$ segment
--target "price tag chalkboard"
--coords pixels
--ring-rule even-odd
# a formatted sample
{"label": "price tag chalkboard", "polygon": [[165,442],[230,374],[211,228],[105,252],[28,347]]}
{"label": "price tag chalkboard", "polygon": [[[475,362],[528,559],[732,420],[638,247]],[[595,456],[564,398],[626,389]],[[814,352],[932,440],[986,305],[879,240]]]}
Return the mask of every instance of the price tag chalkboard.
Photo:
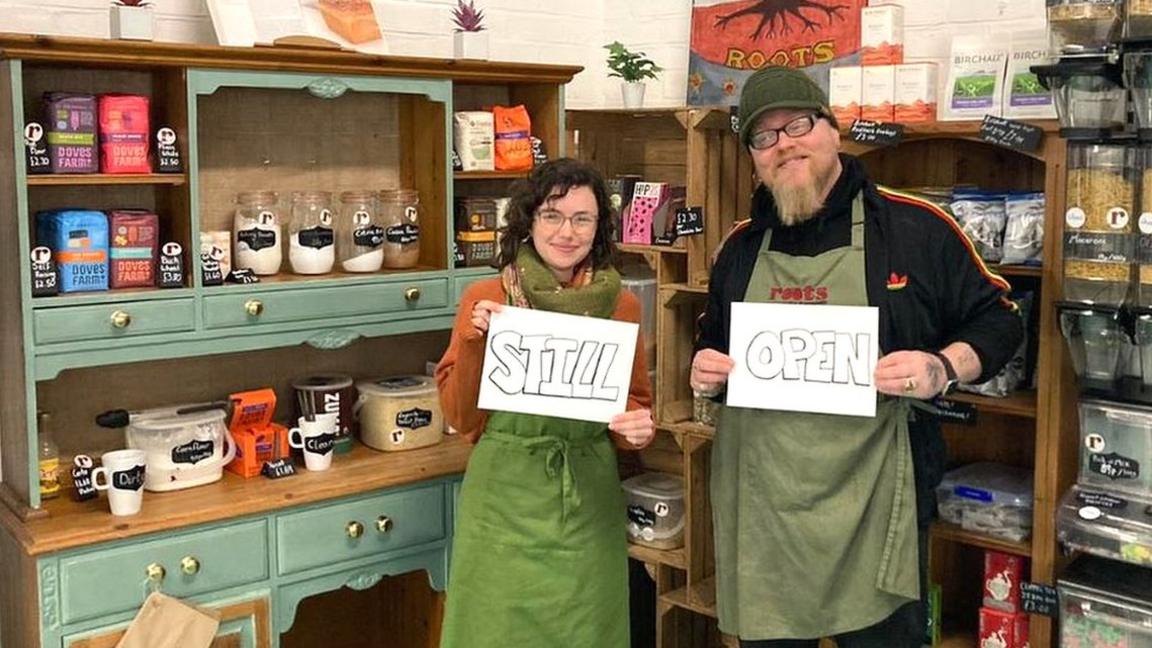
{"label": "price tag chalkboard", "polygon": [[1040,146],[1043,134],[1043,129],[1032,125],[1012,120],[986,115],[981,125],[980,134],[982,140],[989,143],[1011,149],[1028,152],[1036,151]]}
{"label": "price tag chalkboard", "polygon": [[172,128],[165,125],[156,130],[155,140],[156,142],[155,155],[156,169],[157,173],[181,173],[183,169],[182,161],[179,149],[177,132]]}
{"label": "price tag chalkboard", "polygon": [[218,286],[224,284],[224,279],[219,262],[208,253],[205,253],[200,256],[201,275],[202,285],[207,286]]}
{"label": "price tag chalkboard", "polygon": [[1059,603],[1057,588],[1042,584],[1027,582],[1020,582],[1020,600],[1022,612],[1054,618],[1058,618]]}
{"label": "price tag chalkboard", "polygon": [[255,275],[251,269],[245,268],[234,268],[225,279],[230,283],[243,284],[250,284],[259,283],[259,277]]}
{"label": "price tag chalkboard", "polygon": [[32,295],[36,297],[53,296],[59,294],[59,277],[50,248],[43,246],[38,246],[31,251],[31,269]]}
{"label": "price tag chalkboard", "polygon": [[688,236],[700,234],[704,232],[704,219],[701,207],[688,207],[677,209],[675,217],[675,226],[677,236]]}
{"label": "price tag chalkboard", "polygon": [[182,288],[185,283],[184,278],[185,274],[182,251],[182,246],[175,242],[169,242],[161,245],[158,268],[158,284],[160,288]]}
{"label": "price tag chalkboard", "polygon": [[957,401],[942,397],[933,398],[932,404],[935,408],[935,415],[945,422],[973,426],[977,424],[977,411],[976,407],[970,404]]}
{"label": "price tag chalkboard", "polygon": [[852,141],[871,146],[893,146],[900,143],[903,139],[904,133],[904,126],[900,124],[877,122],[865,120],[855,120],[850,127],[849,134]]}
{"label": "price tag chalkboard", "polygon": [[288,459],[279,459],[274,461],[264,462],[261,471],[262,475],[270,479],[277,479],[296,474],[294,465]]}
{"label": "price tag chalkboard", "polygon": [[29,122],[24,129],[24,138],[26,157],[26,171],[30,175],[51,173],[51,167],[47,144],[42,125],[35,122]]}
{"label": "price tag chalkboard", "polygon": [[92,458],[86,455],[78,454],[73,459],[73,466],[71,470],[71,475],[74,487],[73,492],[73,499],[78,502],[89,500],[97,497],[97,491],[92,480],[93,462]]}

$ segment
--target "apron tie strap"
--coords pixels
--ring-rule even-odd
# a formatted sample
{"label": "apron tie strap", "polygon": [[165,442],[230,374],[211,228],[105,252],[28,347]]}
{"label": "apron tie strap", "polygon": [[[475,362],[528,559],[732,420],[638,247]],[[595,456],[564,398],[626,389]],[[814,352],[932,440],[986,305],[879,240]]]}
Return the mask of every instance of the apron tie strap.
{"label": "apron tie strap", "polygon": [[566,522],[568,512],[579,508],[581,501],[570,459],[571,446],[565,439],[554,439],[548,445],[545,458],[545,469],[548,477],[554,479],[559,475],[561,482],[562,520]]}

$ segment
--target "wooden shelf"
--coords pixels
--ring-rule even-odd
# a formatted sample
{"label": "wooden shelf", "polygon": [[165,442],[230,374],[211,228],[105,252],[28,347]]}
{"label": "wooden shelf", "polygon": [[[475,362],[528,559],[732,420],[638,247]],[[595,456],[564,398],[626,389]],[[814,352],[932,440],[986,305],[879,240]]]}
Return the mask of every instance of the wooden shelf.
{"label": "wooden shelf", "polygon": [[941,521],[936,521],[931,525],[930,534],[933,539],[944,540],[1025,557],[1031,557],[1031,545],[1027,542],[1015,542],[986,536],[966,530],[957,525]]}
{"label": "wooden shelf", "polygon": [[1036,418],[1037,400],[1036,391],[1017,391],[1004,398],[989,397],[963,392],[954,392],[948,395],[947,399],[974,405],[982,412],[1001,414],[1030,418]]}
{"label": "wooden shelf", "polygon": [[660,290],[668,290],[677,292],[690,293],[705,295],[708,293],[708,286],[706,285],[697,286],[684,283],[670,283],[660,286]]}
{"label": "wooden shelf", "polygon": [[672,550],[662,550],[635,544],[629,543],[628,552],[630,557],[639,561],[649,564],[661,564],[683,570],[687,568],[687,561],[684,547]]}
{"label": "wooden shelf", "polygon": [[991,264],[988,266],[991,271],[1003,276],[1010,277],[1030,277],[1041,278],[1043,270],[1042,266],[1021,265],[1015,265]]}
{"label": "wooden shelf", "polygon": [[529,171],[458,171],[454,173],[454,180],[512,180],[524,178],[528,175]]}
{"label": "wooden shelf", "polygon": [[711,439],[714,435],[715,431],[715,427],[690,420],[667,423],[658,423],[657,428],[677,433],[693,435],[698,437]]}
{"label": "wooden shelf", "polygon": [[[979,137],[982,120],[965,120],[963,121],[956,121],[921,123],[903,124],[905,138],[922,137],[962,137],[966,136]],[[1044,120],[1018,120],[1039,127],[1046,133],[1056,134],[1059,130],[1059,121],[1054,119]],[[846,136],[850,130],[851,122],[841,124],[840,132]]]}
{"label": "wooden shelf", "polygon": [[649,253],[664,253],[687,254],[687,249],[683,247],[665,246],[635,244],[625,243],[617,243],[616,246],[619,251],[626,253],[644,254]]}
{"label": "wooden shelf", "polygon": [[93,185],[157,185],[180,186],[186,184],[186,176],[182,174],[53,174],[49,175],[33,175],[27,176],[27,185],[32,186],[70,186]]}
{"label": "wooden shelf", "polygon": [[661,601],[667,604],[692,611],[713,618],[717,617],[715,602],[715,577],[709,577],[694,584],[673,590],[660,596]]}

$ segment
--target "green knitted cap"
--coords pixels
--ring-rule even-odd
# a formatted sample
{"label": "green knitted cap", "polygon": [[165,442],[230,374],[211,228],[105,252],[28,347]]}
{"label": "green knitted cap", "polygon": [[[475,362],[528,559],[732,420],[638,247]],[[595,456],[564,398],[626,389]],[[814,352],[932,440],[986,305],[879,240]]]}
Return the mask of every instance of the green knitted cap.
{"label": "green knitted cap", "polygon": [[833,127],[837,127],[835,119],[831,112],[826,94],[807,74],[798,69],[785,67],[765,67],[753,73],[744,83],[739,104],[739,114],[740,140],[744,145],[748,145],[752,128],[758,118],[767,111],[777,109],[811,109],[818,112],[829,120]]}

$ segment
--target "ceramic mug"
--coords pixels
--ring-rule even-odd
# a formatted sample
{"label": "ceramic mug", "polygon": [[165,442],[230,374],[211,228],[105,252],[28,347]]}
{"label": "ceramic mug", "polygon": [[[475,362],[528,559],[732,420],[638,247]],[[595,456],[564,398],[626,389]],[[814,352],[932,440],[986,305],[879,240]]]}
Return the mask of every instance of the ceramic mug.
{"label": "ceramic mug", "polygon": [[316,414],[312,421],[304,417],[298,418],[297,425],[289,430],[289,446],[302,450],[306,468],[310,471],[319,471],[326,470],[330,467],[334,448],[337,438],[337,413]]}
{"label": "ceramic mug", "polygon": [[[107,491],[111,514],[118,516],[136,515],[141,510],[145,475],[146,456],[144,451],[139,449],[128,449],[103,453],[101,460],[102,465],[92,470],[92,482],[96,490]],[[101,483],[101,475],[105,483]]]}

